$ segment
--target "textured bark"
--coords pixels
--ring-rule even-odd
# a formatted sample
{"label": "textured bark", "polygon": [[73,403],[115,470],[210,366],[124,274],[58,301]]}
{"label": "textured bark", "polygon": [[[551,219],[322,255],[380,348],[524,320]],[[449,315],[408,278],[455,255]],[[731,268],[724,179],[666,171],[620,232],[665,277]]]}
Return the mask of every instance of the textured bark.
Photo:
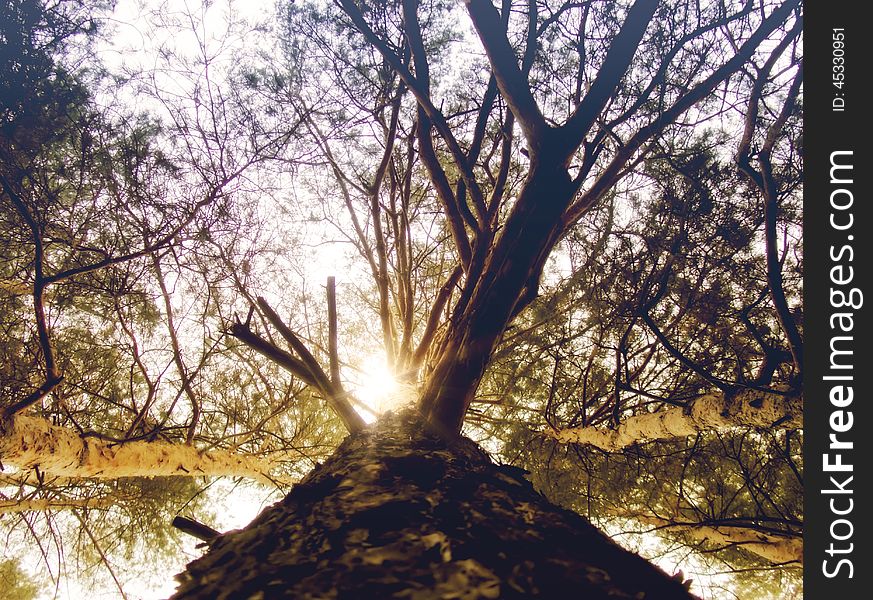
{"label": "textured bark", "polygon": [[494,348],[515,313],[520,294],[532,280],[537,281],[554,242],[554,228],[576,189],[564,167],[553,165],[549,167],[533,167],[528,175],[513,211],[488,254],[481,272],[465,284],[470,294],[468,302],[456,306],[447,338],[423,387],[421,405],[430,422],[452,433],[460,431],[466,411],[473,399]]}
{"label": "textured bark", "polygon": [[0,515],[4,514],[28,512],[40,512],[58,510],[83,509],[110,509],[116,502],[111,498],[103,497],[101,498],[82,498],[60,499],[34,498],[18,500],[0,500]]}
{"label": "textured bark", "polygon": [[571,443],[594,446],[607,451],[616,451],[638,442],[688,436],[704,430],[716,431],[738,426],[766,428],[777,426],[784,428],[802,428],[802,397],[758,390],[744,390],[727,399],[722,395],[705,395],[694,400],[686,407],[679,407],[626,418],[616,429],[602,429],[589,426],[546,431],[545,434],[563,443]]}
{"label": "textured bark", "polygon": [[334,455],[297,485],[284,500],[265,510],[246,528],[219,536],[205,556],[189,564],[174,598],[220,599],[225,598],[369,599],[506,598],[674,599],[691,597],[681,583],[634,554],[625,551],[575,513],[554,506],[532,488],[516,468],[494,465],[482,450],[466,438],[445,439],[426,430],[418,414],[412,410],[396,415],[388,414],[373,426],[348,437]]}
{"label": "textured bark", "polygon": [[92,437],[83,437],[76,431],[52,425],[48,420],[34,417],[16,416],[0,424],[0,462],[25,470],[37,468],[44,474],[52,477],[114,479],[126,477],[183,476],[241,476],[268,483],[278,481],[269,474],[274,465],[257,457],[221,450],[199,451],[193,446],[155,441],[135,441],[119,443]]}
{"label": "textured bark", "polygon": [[803,554],[803,539],[799,536],[793,537],[764,533],[747,527],[731,526],[714,526],[677,523],[654,517],[633,517],[640,523],[675,532],[680,532],[694,541],[713,544],[721,547],[734,546],[739,547],[777,565],[793,563],[802,564]]}

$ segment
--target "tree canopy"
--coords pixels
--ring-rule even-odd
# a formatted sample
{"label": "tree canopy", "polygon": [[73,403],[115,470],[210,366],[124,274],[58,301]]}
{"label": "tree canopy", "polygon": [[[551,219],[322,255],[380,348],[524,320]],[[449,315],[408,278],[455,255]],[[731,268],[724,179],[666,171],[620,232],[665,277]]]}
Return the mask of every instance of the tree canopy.
{"label": "tree canopy", "polygon": [[[178,563],[200,552],[168,524],[179,514],[230,529],[220,504],[229,485],[260,502],[281,494],[332,453],[347,433],[359,431],[387,410],[413,405],[443,436],[469,435],[499,461],[528,471],[535,488],[671,570],[683,566],[704,598],[797,593],[802,542],[803,312],[801,303],[802,5],[798,0],[745,2],[488,0],[280,1],[266,19],[242,11],[232,2],[146,4],[136,17],[119,7],[74,1],[8,0],[0,3],[0,325],[0,520],[9,535],[2,570],[27,597],[32,576],[59,590],[68,574],[113,581],[114,594],[139,593],[141,570],[128,560],[141,547]],[[5,558],[22,554],[37,558],[28,573]]]}

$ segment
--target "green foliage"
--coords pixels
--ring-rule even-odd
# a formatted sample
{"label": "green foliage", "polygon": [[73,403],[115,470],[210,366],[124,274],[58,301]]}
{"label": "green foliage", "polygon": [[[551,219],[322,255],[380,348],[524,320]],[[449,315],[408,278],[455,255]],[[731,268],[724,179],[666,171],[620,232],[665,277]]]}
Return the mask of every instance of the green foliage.
{"label": "green foliage", "polygon": [[3,0],[0,22],[0,99],[0,148],[5,163],[12,148],[18,154],[33,158],[43,145],[58,139],[67,128],[71,117],[87,96],[87,92],[70,71],[54,60],[74,38],[95,32],[95,24],[87,16],[82,3],[74,0],[55,3],[49,6],[40,0]]}
{"label": "green foliage", "polygon": [[36,582],[31,580],[21,567],[18,559],[4,559],[0,561],[0,587],[3,591],[4,598],[8,600],[35,600],[38,596],[41,588]]}
{"label": "green foliage", "polygon": [[[793,385],[794,373],[783,334],[767,294],[769,284],[763,252],[763,202],[759,195],[718,152],[728,133],[712,131],[689,140],[678,136],[644,164],[628,205],[618,202],[622,189],[594,211],[565,239],[563,264],[541,295],[509,330],[480,391],[481,403],[472,417],[491,439],[500,439],[500,456],[531,471],[533,481],[547,496],[603,524],[622,518],[653,516],[681,523],[725,524],[797,538],[803,530],[801,432],[742,430],[702,433],[697,438],[640,443],[615,454],[588,447],[561,446],[538,433],[546,427],[614,427],[633,416],[681,406],[690,399],[724,386]],[[704,547],[716,563],[711,568],[758,572],[774,568],[758,557],[737,548]],[[800,199],[796,180],[786,179],[780,225],[791,237],[798,233],[797,209]],[[792,568],[759,582],[762,587],[797,584]],[[802,257],[794,252],[785,255],[784,271],[799,271]],[[765,378],[761,368],[777,348],[782,359]],[[800,280],[788,275],[784,283],[787,294],[798,296]],[[669,542],[698,547],[700,542],[664,533]],[[642,319],[647,314],[673,349],[668,348]]]}

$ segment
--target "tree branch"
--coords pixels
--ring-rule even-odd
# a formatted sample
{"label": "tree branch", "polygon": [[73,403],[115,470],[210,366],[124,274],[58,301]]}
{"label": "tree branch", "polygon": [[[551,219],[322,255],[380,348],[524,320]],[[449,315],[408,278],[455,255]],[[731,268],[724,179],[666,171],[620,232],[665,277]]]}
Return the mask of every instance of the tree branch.
{"label": "tree branch", "polygon": [[[461,184],[473,176],[459,180],[457,193],[453,193],[446,174],[437,157],[431,136],[433,120],[427,108],[419,102],[417,109],[416,136],[419,141],[419,152],[445,209],[457,248],[463,265],[468,269],[472,255],[469,240],[464,225],[464,221],[476,233],[480,228],[480,224],[472,214],[466,203],[466,185]],[[430,100],[430,84],[429,67],[424,48],[417,16],[417,0],[403,0],[404,27],[410,46],[417,79],[421,88],[421,94]],[[469,167],[473,164],[465,155],[462,162]]]}
{"label": "tree branch", "polygon": [[222,533],[212,528],[195,520],[180,515],[176,515],[172,522],[172,526],[189,535],[209,544],[213,542]]}
{"label": "tree branch", "polygon": [[679,522],[652,516],[628,516],[644,525],[648,525],[660,530],[680,532],[698,542],[711,543],[726,547],[737,547],[757,555],[776,565],[796,563],[801,564],[803,557],[803,540],[801,535],[779,535],[762,532],[750,527],[705,522]]}
{"label": "tree branch", "polygon": [[251,331],[247,324],[235,323],[230,327],[230,334],[261,354],[284,368],[312,387],[318,387],[316,381],[304,363],[289,353],[279,348]]}
{"label": "tree branch", "polygon": [[305,368],[309,372],[311,379],[341,419],[349,432],[357,432],[365,426],[364,421],[351,405],[341,387],[333,385],[330,380],[306,346],[302,342],[280,318],[262,296],[257,298],[258,305],[270,322],[298,355]]}
{"label": "tree branch", "polygon": [[712,385],[725,392],[729,391],[732,386],[724,381],[710,374],[699,365],[687,357],[677,348],[671,343],[652,319],[647,310],[642,310],[640,316],[644,322],[667,351],[671,355],[688,368]]}
{"label": "tree branch", "polygon": [[740,69],[751,57],[763,41],[785,21],[798,5],[801,0],[788,0],[773,11],[742,45],[733,56],[703,81],[685,94],[648,124],[642,127],[622,146],[613,159],[594,183],[569,209],[563,217],[563,230],[579,219],[605,192],[613,186],[625,168],[640,148],[676,120],[686,111],[709,94],[721,83]]}
{"label": "tree branch", "polygon": [[37,334],[45,365],[45,378],[43,383],[33,392],[21,400],[4,409],[3,416],[8,417],[39,401],[47,395],[61,382],[63,378],[56,365],[45,312],[44,297],[45,289],[49,283],[44,274],[44,249],[41,229],[25,203],[4,175],[0,172],[0,184],[2,188],[10,198],[17,211],[30,230],[34,246],[34,279],[32,295]]}
{"label": "tree branch", "polygon": [[431,309],[425,329],[421,339],[414,353],[412,363],[412,368],[417,371],[421,366],[430,348],[439,324],[442,313],[453,290],[459,281],[462,271],[461,267],[456,267],[441,288],[437,296]]}
{"label": "tree branch", "polygon": [[[375,33],[368,25],[361,12],[352,0],[338,0],[343,9],[366,39],[377,49],[408,87],[413,94],[421,108],[443,138],[476,205],[484,205],[482,193],[464,153],[453,134],[444,116],[434,105],[429,93],[429,85],[424,84],[418,77],[414,77],[393,51]],[[428,136],[431,129],[427,127]]]}
{"label": "tree branch", "polygon": [[795,395],[786,395],[780,390],[771,391],[744,389],[735,394],[705,395],[691,400],[686,407],[679,407],[627,417],[616,429],[604,429],[591,426],[575,427],[544,431],[544,435],[551,437],[562,443],[590,445],[612,453],[636,443],[689,436],[702,431],[718,431],[733,427],[743,427],[797,429],[803,428],[802,397]]}
{"label": "tree branch", "polygon": [[329,339],[328,344],[331,382],[334,387],[341,387],[338,351],[338,332],[336,294],[336,280],[334,276],[329,276],[327,280],[328,327],[329,329]]}
{"label": "tree branch", "polygon": [[743,137],[737,151],[737,163],[741,171],[746,174],[763,195],[765,206],[764,214],[765,230],[765,253],[770,296],[777,314],[777,319],[787,339],[798,380],[802,380],[803,364],[803,345],[802,338],[793,317],[784,292],[781,265],[778,254],[776,234],[779,192],[774,176],[771,158],[774,145],[790,115],[799,94],[802,81],[802,65],[798,65],[797,72],[777,117],[767,130],[764,143],[757,155],[758,171],[751,164],[751,146],[764,87],[769,80],[771,70],[778,59],[800,32],[802,23],[800,19],[795,27],[774,50],[755,80],[748,106]]}
{"label": "tree branch", "polygon": [[58,385],[63,381],[63,376],[59,376],[55,379],[48,379],[34,391],[23,399],[4,408],[2,414],[2,419],[7,419],[19,412],[34,404],[46,396]]}
{"label": "tree branch", "polygon": [[204,452],[186,444],[142,440],[118,443],[93,437],[84,437],[77,431],[54,425],[46,419],[16,415],[0,424],[0,453],[5,463],[26,470],[37,467],[46,475],[76,479],[86,478],[115,479],[126,477],[183,476],[222,476],[245,477],[272,484],[277,480],[270,475],[276,464],[256,456],[217,449]]}
{"label": "tree branch", "polygon": [[577,149],[617,88],[628,68],[647,27],[653,16],[658,4],[658,0],[637,0],[631,8],[618,34],[610,46],[606,56],[590,89],[565,125],[560,128],[562,144],[561,155],[569,158]]}
{"label": "tree branch", "polygon": [[192,444],[201,413],[200,402],[191,386],[191,379],[188,373],[182,357],[182,353],[177,334],[172,304],[158,256],[153,252],[152,263],[163,300],[166,313],[166,324],[171,343],[174,363],[179,373],[182,388],[192,406],[192,415],[186,438],[186,444]]}
{"label": "tree branch", "polygon": [[532,94],[526,77],[519,68],[517,58],[505,34],[506,27],[496,9],[490,0],[465,0],[468,12],[486,51],[493,73],[502,96],[518,121],[533,156],[538,154],[545,142],[548,126]]}

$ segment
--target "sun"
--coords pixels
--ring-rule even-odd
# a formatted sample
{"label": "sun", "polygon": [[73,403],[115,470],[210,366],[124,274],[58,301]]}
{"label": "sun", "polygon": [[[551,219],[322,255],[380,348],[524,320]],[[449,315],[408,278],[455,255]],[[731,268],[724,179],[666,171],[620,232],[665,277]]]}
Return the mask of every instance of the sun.
{"label": "sun", "polygon": [[372,422],[386,411],[398,408],[410,402],[412,398],[411,386],[401,383],[390,366],[384,354],[376,353],[364,357],[358,368],[359,377],[354,389],[355,396],[363,406],[355,407],[367,423]]}

